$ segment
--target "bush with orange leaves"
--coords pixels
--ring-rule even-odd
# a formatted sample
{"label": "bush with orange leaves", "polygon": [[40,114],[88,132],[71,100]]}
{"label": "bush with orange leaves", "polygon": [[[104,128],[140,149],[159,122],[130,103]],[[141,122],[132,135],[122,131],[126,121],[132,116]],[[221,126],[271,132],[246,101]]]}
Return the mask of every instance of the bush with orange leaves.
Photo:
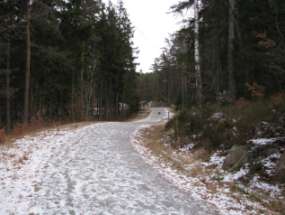
{"label": "bush with orange leaves", "polygon": [[247,83],[246,85],[250,94],[252,98],[263,98],[265,95],[265,89],[264,87],[260,85],[255,82],[251,82],[253,83]]}

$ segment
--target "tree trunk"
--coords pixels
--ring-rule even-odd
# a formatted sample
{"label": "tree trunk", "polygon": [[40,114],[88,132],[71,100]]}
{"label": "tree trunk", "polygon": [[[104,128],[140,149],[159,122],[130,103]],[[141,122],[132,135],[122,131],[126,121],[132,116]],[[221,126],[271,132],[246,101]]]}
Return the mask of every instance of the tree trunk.
{"label": "tree trunk", "polygon": [[236,96],[236,87],[234,75],[234,56],[233,58],[234,50],[235,30],[235,17],[234,13],[235,7],[235,0],[229,0],[229,16],[228,20],[229,24],[228,29],[228,73],[229,76],[228,79],[229,95],[232,100],[234,100]]}
{"label": "tree trunk", "polygon": [[11,112],[10,97],[11,93],[10,86],[10,75],[11,71],[10,60],[11,53],[10,44],[10,40],[8,40],[7,47],[7,64],[6,69],[7,67],[6,76],[6,121],[7,125],[6,129],[8,133],[11,131]]}
{"label": "tree trunk", "polygon": [[31,4],[30,0],[27,0],[27,12],[26,23],[27,21],[26,28],[26,67],[25,82],[25,86],[24,105],[24,124],[28,124],[29,120],[29,116],[30,94],[30,85],[31,67]]}
{"label": "tree trunk", "polygon": [[200,63],[200,56],[199,31],[199,0],[195,0],[194,3],[194,7],[195,25],[195,38],[194,51],[195,63],[196,89],[196,99],[198,104],[202,104],[203,97],[202,86],[202,79]]}
{"label": "tree trunk", "polygon": [[72,77],[71,92],[71,115],[73,123],[75,120],[75,88],[74,90],[75,86],[75,82],[74,84],[75,80],[75,76],[74,72],[75,74],[74,70],[72,73]]}
{"label": "tree trunk", "polygon": [[180,78],[181,92],[181,109],[184,109],[185,108],[186,98],[186,82],[187,84],[185,74],[187,71],[187,65],[184,64],[184,62],[181,66]]}
{"label": "tree trunk", "polygon": [[84,117],[85,110],[84,105],[84,72],[85,64],[84,66],[85,60],[85,45],[83,41],[81,46],[80,67],[81,65],[80,74],[80,110],[81,108],[80,113],[80,115],[81,121]]}

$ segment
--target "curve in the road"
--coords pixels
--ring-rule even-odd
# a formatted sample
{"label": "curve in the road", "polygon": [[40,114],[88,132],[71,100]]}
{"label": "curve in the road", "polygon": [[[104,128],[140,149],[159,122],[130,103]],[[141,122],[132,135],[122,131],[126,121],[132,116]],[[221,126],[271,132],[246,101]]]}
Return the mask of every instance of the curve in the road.
{"label": "curve in the road", "polygon": [[149,126],[167,119],[166,108],[154,108],[147,118],[136,122],[112,123],[100,123],[73,130],[51,139],[46,142],[42,149],[34,152],[31,159],[16,176],[20,179],[13,182],[21,185],[13,185],[8,189],[12,195],[7,198],[6,204],[2,202],[0,212],[2,214],[10,213],[21,214],[31,213],[36,214],[104,214],[123,215],[174,214],[181,215],[186,214],[191,215],[218,214],[215,207],[192,197],[191,193],[180,190],[176,186],[165,179],[153,168],[145,162],[132,146],[131,142],[132,134],[139,128],[143,126]]}

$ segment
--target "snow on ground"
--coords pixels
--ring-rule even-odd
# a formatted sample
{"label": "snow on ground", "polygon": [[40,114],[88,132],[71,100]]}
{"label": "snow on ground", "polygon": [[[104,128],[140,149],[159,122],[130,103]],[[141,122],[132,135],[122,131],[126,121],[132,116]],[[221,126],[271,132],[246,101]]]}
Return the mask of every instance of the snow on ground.
{"label": "snow on ground", "polygon": [[219,155],[222,153],[219,151],[215,153],[210,157],[210,158],[209,162],[205,162],[202,164],[206,166],[210,166],[214,165],[219,168],[221,168],[223,164],[226,157],[224,156]]}
{"label": "snow on ground", "polygon": [[[216,166],[216,170],[218,170],[220,177],[223,178],[222,182],[234,183],[241,188],[251,193],[260,192],[266,193],[268,195],[272,198],[282,198],[282,190],[279,185],[276,185],[270,184],[262,180],[261,177],[257,176],[253,177],[253,179],[252,179],[247,187],[238,181],[250,173],[249,166],[250,165],[246,164],[237,171],[235,172],[231,172],[225,171],[222,169],[222,165],[225,158],[225,156],[223,156],[218,152],[212,155],[209,162],[207,162],[205,166],[210,166],[214,164],[218,164]],[[281,154],[279,153],[275,153],[262,160],[261,163],[266,170],[266,171],[269,175],[272,174],[277,164],[276,161],[280,158]]]}
{"label": "snow on ground", "polygon": [[268,192],[269,195],[274,198],[274,197],[282,195],[281,194],[281,190],[279,186],[277,185],[273,185],[260,180],[260,178],[259,176],[255,176],[251,181],[250,184],[250,188],[253,189],[257,189]]}
{"label": "snow on ground", "polygon": [[[153,166],[161,175],[181,189],[191,192],[193,197],[198,199],[205,200],[209,202],[218,207],[221,213],[227,215],[255,214],[260,214],[259,208],[266,211],[266,209],[259,204],[254,202],[252,202],[243,196],[240,196],[240,199],[233,198],[231,195],[227,195],[230,193],[229,188],[221,189],[213,193],[208,190],[205,184],[195,177],[190,177],[183,174],[177,170],[170,167],[172,164],[165,163],[161,163],[160,159],[152,154],[152,152],[142,144],[143,134],[140,127],[136,132],[133,138],[133,144],[137,151],[145,158],[146,162]],[[222,158],[215,154],[208,165],[215,164],[220,164],[224,158]],[[244,174],[245,170],[244,170],[239,173],[240,175]],[[232,178],[238,178],[239,174],[235,176],[232,176]]]}
{"label": "snow on ground", "polygon": [[175,184],[186,180],[186,178],[174,173],[165,166],[167,175],[172,175],[174,180],[170,181],[164,177],[154,168],[146,163],[135,149],[131,143],[135,131],[140,128],[150,126],[167,119],[166,109],[158,108],[152,110],[150,116],[145,119],[136,122],[114,123],[99,123],[79,128],[70,128],[45,131],[33,136],[28,136],[18,140],[14,143],[14,147],[0,149],[0,200],[1,204],[0,211],[1,215],[15,214],[19,215],[34,214],[79,214],[90,215],[98,214],[107,215],[111,214],[118,215],[128,214],[141,215],[161,214],[193,215],[218,214],[217,208],[203,200],[195,198],[195,193],[190,189],[199,189],[188,184],[189,192],[178,188]]}
{"label": "snow on ground", "polygon": [[273,154],[272,154],[266,158],[261,161],[262,166],[265,168],[266,173],[270,176],[272,176],[274,174],[274,170],[275,170],[277,165],[277,161],[279,160],[281,156],[280,152],[278,152]]}
{"label": "snow on ground", "polygon": [[225,175],[223,181],[226,182],[231,182],[236,181],[245,176],[249,173],[249,169],[247,168],[241,168],[240,170],[234,173],[229,173]]}
{"label": "snow on ground", "polygon": [[[150,165],[154,166],[163,177],[175,184],[181,189],[191,192],[193,197],[206,200],[218,207],[222,214],[232,215],[241,214],[276,214],[273,212],[268,210],[260,203],[254,200],[248,195],[245,193],[255,193],[261,191],[267,193],[272,197],[276,197],[280,198],[282,194],[279,186],[273,185],[267,183],[258,178],[250,182],[249,186],[244,186],[239,180],[248,175],[250,170],[248,164],[245,164],[238,172],[231,172],[225,171],[221,168],[226,157],[221,151],[216,152],[210,157],[208,162],[197,162],[195,161],[191,164],[185,163],[182,171],[174,169],[172,164],[166,162],[162,163],[160,157],[155,156],[150,150],[143,145],[143,135],[142,128],[137,130],[133,138],[133,144],[136,149]],[[194,147],[191,143],[185,147],[190,149],[190,152],[184,149],[179,150],[172,153],[172,160],[179,160],[179,154],[182,153],[182,158],[187,152],[189,157],[191,154],[191,149]],[[205,168],[211,170],[205,175],[200,175],[192,177],[184,173],[186,171],[191,173],[192,169],[198,169]],[[273,164],[274,159],[278,158],[281,155],[275,154],[264,160],[264,165],[269,169]],[[236,188],[245,191],[242,193],[230,190],[234,185]],[[210,191],[212,185],[214,185],[214,192]],[[184,165],[180,161],[179,164]],[[267,199],[263,199],[266,203]]]}
{"label": "snow on ground", "polygon": [[[136,122],[118,123],[101,123],[78,128],[55,129],[41,132],[33,136],[27,136],[14,142],[14,147],[0,147],[0,214],[84,214],[147,214],[191,214],[195,215],[204,214],[218,214],[217,209],[223,214],[231,215],[248,214],[260,214],[257,209],[263,209],[262,205],[252,202],[243,196],[234,198],[229,187],[220,188],[212,193],[199,178],[189,177],[174,169],[167,163],[163,163],[141,144],[142,136],[141,130],[162,121],[168,121],[167,109],[153,109],[150,115],[145,119]],[[243,168],[236,173],[230,173],[220,170],[225,158],[219,151],[211,156],[209,162],[201,163],[206,167],[215,166],[219,169],[224,182],[233,183],[247,174],[248,168]],[[272,196],[280,194],[280,187],[262,182],[259,177],[255,177],[250,183],[250,189],[257,189],[268,191]],[[281,155],[275,154],[263,160],[264,165],[269,171],[274,164],[273,160]],[[210,175],[206,182],[212,180]],[[259,145],[265,141],[257,141]],[[194,146],[188,145],[189,150]]]}
{"label": "snow on ground", "polygon": [[190,143],[186,145],[179,149],[179,150],[183,152],[187,152],[191,150],[192,150],[195,145],[192,143]]}
{"label": "snow on ground", "polygon": [[249,142],[253,143],[256,146],[263,146],[270,145],[278,141],[279,140],[284,140],[285,138],[283,137],[279,138],[262,138],[249,140]]}

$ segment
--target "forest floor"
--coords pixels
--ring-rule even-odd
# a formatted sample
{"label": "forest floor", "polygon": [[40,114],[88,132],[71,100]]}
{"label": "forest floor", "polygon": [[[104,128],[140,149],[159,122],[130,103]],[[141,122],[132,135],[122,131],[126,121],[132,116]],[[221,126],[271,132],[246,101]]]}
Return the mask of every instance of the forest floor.
{"label": "forest floor", "polygon": [[236,173],[227,172],[222,170],[222,166],[225,156],[218,152],[210,154],[205,150],[201,149],[195,150],[191,150],[191,144],[180,149],[175,149],[170,146],[168,137],[165,131],[165,124],[160,124],[140,131],[140,139],[139,143],[141,144],[140,150],[144,155],[148,155],[147,159],[151,164],[155,166],[169,179],[180,185],[183,189],[190,190],[197,197],[212,203],[218,207],[224,214],[282,214],[280,204],[284,199],[284,194],[280,187],[265,183],[258,180],[253,181],[250,188],[234,180],[246,174],[246,170],[242,169]]}
{"label": "forest floor", "polygon": [[167,108],[154,108],[147,118],[135,121],[125,122],[109,122],[81,125],[66,126],[42,131],[21,137],[8,145],[0,146],[0,214],[18,214],[113,214],[119,215],[126,214],[146,215],[150,214],[197,215],[219,214],[219,210],[212,204],[195,197],[192,192],[180,188],[178,182],[170,181],[156,168],[146,162],[147,154],[141,154],[140,135],[140,130],[167,121]]}

